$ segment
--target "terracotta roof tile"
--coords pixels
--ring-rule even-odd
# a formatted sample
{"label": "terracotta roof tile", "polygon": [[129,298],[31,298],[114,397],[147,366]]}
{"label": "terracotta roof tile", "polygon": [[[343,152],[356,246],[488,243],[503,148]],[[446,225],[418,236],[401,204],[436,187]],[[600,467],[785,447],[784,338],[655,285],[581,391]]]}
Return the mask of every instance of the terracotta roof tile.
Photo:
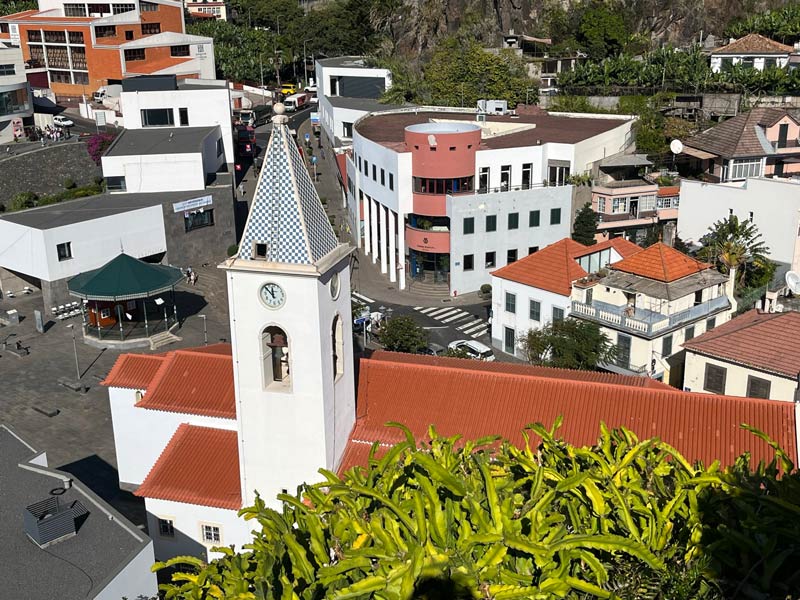
{"label": "terracotta roof tile", "polygon": [[790,113],[783,109],[777,108],[755,108],[747,112],[731,118],[685,141],[685,146],[709,152],[724,158],[763,156],[771,153],[764,146],[757,132],[757,128],[764,128],[787,116],[794,118]]}
{"label": "terracotta roof tile", "polygon": [[698,261],[665,244],[658,242],[643,250],[610,266],[611,269],[628,273],[651,279],[668,283],[710,268],[709,264]]}
{"label": "terracotta roof tile", "polygon": [[609,247],[615,249],[622,258],[626,258],[642,250],[642,248],[634,243],[622,237],[616,237],[598,243],[588,247],[583,251],[574,254],[573,257],[576,258],[602,250]]}
{"label": "terracotta roof tile", "polygon": [[167,353],[158,371],[151,381],[144,396],[135,406],[149,409],[234,419],[236,415],[232,358],[226,353],[203,352],[192,350],[180,350]]}
{"label": "terracotta roof tile", "polygon": [[493,272],[492,275],[562,295],[570,295],[572,282],[587,275],[586,271],[580,267],[573,257],[577,253],[585,251],[586,247],[570,238],[565,238],[536,252]]}
{"label": "terracotta roof tile", "polygon": [[136,389],[143,390],[147,389],[164,361],[163,356],[158,356],[135,354],[122,354],[118,358],[111,370],[102,382],[104,386]]}
{"label": "terracotta roof tile", "polygon": [[731,54],[735,55],[744,54],[756,54],[760,55],[773,54],[788,54],[793,52],[794,48],[771,39],[756,33],[751,33],[711,52],[712,55]]}
{"label": "terracotta roof tile", "polygon": [[659,197],[672,197],[680,195],[680,186],[664,186],[658,188],[657,195]]}
{"label": "terracotta roof tile", "polygon": [[589,381],[645,388],[654,388],[672,391],[679,391],[665,383],[646,377],[620,375],[606,372],[553,368],[520,363],[512,363],[497,361],[488,362],[448,357],[433,357],[426,355],[414,354],[386,351],[376,351],[370,356],[370,360],[441,367],[453,370],[476,371],[483,371],[524,376],[534,376],[566,380]]}
{"label": "terracotta roof tile", "polygon": [[763,313],[756,310],[752,310],[683,344],[684,348],[706,355],[794,379],[800,374],[800,354],[794,351],[800,338],[800,312]]}
{"label": "terracotta roof tile", "polygon": [[642,438],[657,437],[674,446],[691,461],[702,460],[706,465],[717,459],[728,466],[743,452],[750,451],[753,461],[768,460],[774,455],[766,443],[741,428],[742,422],[756,427],[778,442],[792,456],[796,455],[794,403],[739,398],[550,378],[477,370],[467,371],[438,366],[365,359],[361,361],[358,393],[359,413],[340,471],[364,461],[371,442],[395,443],[404,439],[404,432],[384,425],[392,421],[406,424],[418,440],[426,439],[428,426],[434,425],[440,434],[448,436],[459,434],[470,440],[497,433],[516,444],[523,444],[522,429],[529,423],[540,422],[550,427],[559,415],[565,419],[558,434],[573,445],[589,445],[597,442],[601,421],[609,427],[625,426]]}
{"label": "terracotta roof tile", "polygon": [[235,510],[242,508],[239,469],[237,432],[219,429],[181,424],[145,479],[135,492],[136,496]]}

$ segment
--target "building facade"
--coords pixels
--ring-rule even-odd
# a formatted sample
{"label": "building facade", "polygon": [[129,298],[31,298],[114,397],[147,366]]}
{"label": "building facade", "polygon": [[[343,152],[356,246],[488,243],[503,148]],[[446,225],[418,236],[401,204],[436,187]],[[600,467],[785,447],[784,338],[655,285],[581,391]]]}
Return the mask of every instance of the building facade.
{"label": "building facade", "polygon": [[186,3],[186,8],[193,17],[198,18],[212,19],[228,21],[230,8],[229,3],[223,1],[203,0],[188,0]]}
{"label": "building facade", "polygon": [[33,102],[30,87],[25,74],[25,66],[21,49],[8,43],[0,42],[0,143],[11,142],[24,135],[24,121],[30,118],[33,113]]}
{"label": "building facade", "polygon": [[730,43],[713,51],[710,57],[711,70],[715,73],[728,69],[736,65],[761,71],[772,68],[784,68],[788,65],[790,56],[797,51],[793,46],[785,45],[756,33],[751,33],[737,40],[732,39]]}
{"label": "building facade", "polygon": [[31,69],[45,69],[50,87],[57,96],[88,97],[93,91],[132,75],[164,73],[209,79],[215,78],[213,39],[185,34],[182,3],[174,0],[136,0],[114,3],[90,1],[73,3],[62,0],[42,0],[37,9],[0,17],[0,41],[20,45],[27,66]]}
{"label": "building facade", "polygon": [[545,114],[495,116],[464,109],[403,109],[371,114],[355,123],[352,154],[348,156],[346,182],[348,213],[359,244],[389,279],[403,290],[411,280],[453,295],[473,291],[489,281],[489,272],[569,235],[572,223],[573,188],[569,183],[571,174],[582,174],[603,156],[621,151],[629,145],[632,120]]}

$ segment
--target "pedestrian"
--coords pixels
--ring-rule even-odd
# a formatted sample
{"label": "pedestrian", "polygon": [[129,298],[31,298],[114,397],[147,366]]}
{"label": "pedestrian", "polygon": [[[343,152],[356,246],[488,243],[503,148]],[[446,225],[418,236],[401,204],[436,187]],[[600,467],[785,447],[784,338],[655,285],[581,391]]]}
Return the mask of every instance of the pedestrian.
{"label": "pedestrian", "polygon": [[238,187],[239,194],[243,199],[245,195],[245,193],[243,183],[240,183]]}
{"label": "pedestrian", "polygon": [[321,159],[324,160],[325,160],[325,153],[324,148],[322,148],[320,149]]}
{"label": "pedestrian", "polygon": [[198,279],[198,276],[196,272],[192,272],[191,277],[191,283],[192,287],[195,287]]}

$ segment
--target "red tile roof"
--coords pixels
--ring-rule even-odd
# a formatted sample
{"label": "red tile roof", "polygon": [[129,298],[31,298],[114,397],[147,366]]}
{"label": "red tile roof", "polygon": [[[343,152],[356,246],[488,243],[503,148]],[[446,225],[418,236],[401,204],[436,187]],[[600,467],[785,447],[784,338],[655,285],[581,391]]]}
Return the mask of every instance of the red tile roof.
{"label": "red tile roof", "polygon": [[800,312],[764,313],[752,310],[704,334],[684,343],[683,347],[691,351],[793,379],[797,378],[800,373],[800,355],[794,350],[800,337]]}
{"label": "red tile roof", "polygon": [[707,465],[716,459],[729,466],[743,452],[750,452],[754,461],[771,459],[773,453],[768,444],[739,427],[743,423],[756,427],[778,442],[792,456],[796,456],[794,403],[729,397],[561,379],[488,371],[484,369],[465,370],[430,364],[363,359],[360,364],[358,417],[339,471],[365,462],[369,446],[374,441],[391,444],[405,439],[401,430],[384,426],[391,421],[406,424],[418,440],[426,439],[428,427],[433,424],[442,436],[462,435],[467,440],[497,433],[517,444],[523,444],[522,429],[529,423],[540,422],[550,427],[559,415],[565,419],[559,435],[572,444],[581,446],[595,443],[600,433],[601,421],[610,427],[626,426],[641,438],[657,437],[672,445],[691,461],[700,460]]}
{"label": "red tile roof", "polygon": [[771,39],[756,33],[751,33],[712,52],[713,55],[728,54],[738,55],[741,54],[756,54],[760,55],[773,54],[788,54],[793,52],[794,48]]}
{"label": "red tile roof", "polygon": [[135,354],[122,354],[118,358],[111,370],[101,384],[106,386],[144,390],[148,388],[152,380],[163,363],[163,356],[158,356]]}
{"label": "red tile roof", "polygon": [[192,350],[180,350],[166,354],[158,371],[151,381],[143,398],[137,403],[138,407],[149,409],[235,419],[236,414],[232,359],[228,353],[200,352]]}
{"label": "red tile roof", "polygon": [[659,197],[672,197],[680,195],[680,186],[664,186],[658,188],[657,195]]}
{"label": "red tile roof", "polygon": [[376,360],[408,364],[415,364],[441,367],[453,370],[484,371],[524,376],[534,376],[558,379],[580,381],[587,381],[645,388],[654,388],[672,391],[678,391],[665,383],[646,377],[620,375],[606,372],[553,368],[520,363],[512,363],[496,361],[488,362],[446,357],[433,357],[426,355],[410,354],[380,350],[372,353],[369,360]]}
{"label": "red tile roof", "polygon": [[575,259],[610,247],[615,249],[624,259],[642,250],[639,246],[619,237],[590,246],[586,246],[569,238],[565,238],[517,261],[492,272],[492,275],[569,297],[572,283],[588,274]]}
{"label": "red tile roof", "polygon": [[237,432],[219,429],[181,424],[144,481],[135,492],[136,496],[235,510],[241,509],[241,488],[240,483]]}
{"label": "red tile roof", "polygon": [[663,243],[659,242],[639,252],[610,266],[612,269],[667,283],[671,282],[712,267],[708,264],[698,261]]}
{"label": "red tile roof", "polygon": [[346,162],[347,162],[347,153],[341,153],[339,154],[335,154],[336,163],[340,180],[343,186],[346,186],[347,176]]}
{"label": "red tile roof", "polygon": [[725,158],[750,157],[764,156],[775,153],[769,147],[765,147],[764,138],[764,128],[769,127],[779,120],[788,117],[796,120],[787,110],[780,108],[758,107],[722,122],[688,139],[684,143],[685,147],[701,150]]}
{"label": "red tile roof", "polygon": [[562,295],[570,295],[572,282],[588,274],[574,259],[575,254],[585,251],[586,247],[570,238],[565,238],[519,260],[493,272],[492,275]]}

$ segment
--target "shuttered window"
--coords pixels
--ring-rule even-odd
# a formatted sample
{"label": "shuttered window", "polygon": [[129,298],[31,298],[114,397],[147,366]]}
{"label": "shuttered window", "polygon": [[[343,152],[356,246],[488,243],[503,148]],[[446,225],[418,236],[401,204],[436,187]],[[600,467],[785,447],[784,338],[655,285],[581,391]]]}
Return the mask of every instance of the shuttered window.
{"label": "shuttered window", "polygon": [[753,398],[770,399],[771,382],[768,380],[752,376],[748,376],[747,396]]}
{"label": "shuttered window", "polygon": [[714,393],[721,394],[725,394],[725,388],[727,369],[711,364],[706,364],[704,380],[704,390]]}

